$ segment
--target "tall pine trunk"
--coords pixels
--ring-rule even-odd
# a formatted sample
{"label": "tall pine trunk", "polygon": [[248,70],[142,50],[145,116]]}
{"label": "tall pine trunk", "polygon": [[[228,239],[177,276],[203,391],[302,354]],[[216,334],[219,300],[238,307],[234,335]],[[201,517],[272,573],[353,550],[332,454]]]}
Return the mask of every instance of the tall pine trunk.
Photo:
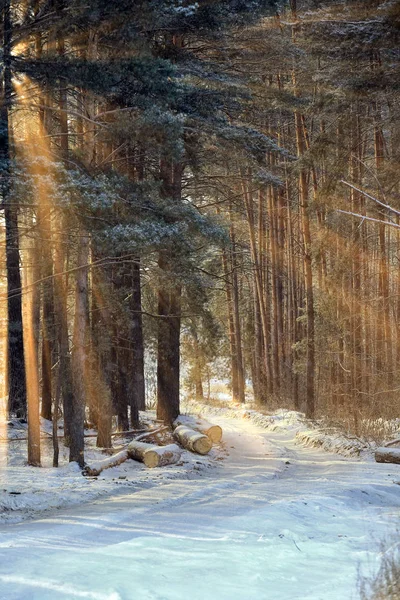
{"label": "tall pine trunk", "polygon": [[239,289],[238,284],[238,265],[236,253],[236,241],[235,230],[233,220],[232,208],[230,206],[230,231],[231,247],[232,287],[232,298],[233,318],[236,354],[237,376],[237,388],[238,400],[241,404],[245,402],[245,385],[244,366],[242,346],[242,339],[240,317]]}
{"label": "tall pine trunk", "polygon": [[[302,166],[299,176],[299,195],[300,211],[304,253],[303,256],[304,280],[306,295],[307,342],[306,357],[306,416],[313,419],[315,412],[315,324],[314,301],[313,280],[311,246],[311,233],[310,228],[308,183],[306,170]],[[301,116],[299,112],[295,112],[296,138],[298,156],[301,157],[304,153],[304,135]]]}
{"label": "tall pine trunk", "polygon": [[21,283],[18,221],[18,206],[16,198],[12,194],[12,180],[10,160],[10,147],[9,114],[11,107],[12,90],[11,67],[12,22],[11,20],[10,1],[6,0],[3,4],[3,67],[1,84],[2,88],[2,99],[0,111],[0,155],[1,187],[6,233],[6,266],[8,291],[7,298],[8,332],[8,411],[22,417],[26,416],[27,408],[26,376],[25,370],[23,335]]}
{"label": "tall pine trunk", "polygon": [[[180,410],[180,342],[181,314],[181,286],[174,271],[175,260],[173,248],[168,247],[160,251],[158,264],[160,276],[158,299],[158,342],[157,365],[157,418],[161,419],[168,423],[172,423],[179,414]],[[184,168],[183,164],[174,164],[168,160],[162,159],[160,167],[160,171],[162,183],[162,194],[166,200],[171,200],[178,203],[181,199],[182,179]]]}
{"label": "tall pine trunk", "polygon": [[[179,393],[180,389],[179,381],[180,375],[180,355],[181,289],[179,285],[173,282],[167,284],[164,280],[160,286],[158,298],[158,313],[159,317],[158,326],[157,382],[157,418],[161,419],[170,424],[176,419],[180,411]],[[171,263],[168,249],[160,252],[158,266],[164,278],[171,272],[170,278],[173,278]]]}
{"label": "tall pine trunk", "polygon": [[86,395],[87,349],[88,325],[87,321],[88,309],[88,271],[89,249],[89,237],[81,231],[79,237],[75,297],[75,310],[72,359],[73,367],[73,385],[74,391],[71,415],[70,432],[70,453],[69,458],[70,462],[75,461],[82,467],[84,466],[84,430]]}
{"label": "tall pine trunk", "polygon": [[230,353],[231,373],[231,379],[232,399],[235,403],[239,399],[238,376],[238,365],[236,347],[234,320],[234,313],[232,295],[232,286],[231,275],[229,268],[227,255],[227,251],[224,247],[222,250],[222,263],[225,282],[226,297],[227,303],[228,330],[229,334]]}
{"label": "tall pine trunk", "polygon": [[[59,235],[55,237],[54,268],[54,302],[58,348],[59,363],[58,374],[59,384],[61,392],[64,420],[64,436],[66,445],[69,445],[70,439],[71,415],[74,391],[73,393],[73,387],[71,357],[70,353],[67,311],[67,287],[65,283],[64,270],[64,250],[62,241]],[[63,221],[60,215],[58,220]]]}
{"label": "tall pine trunk", "polygon": [[131,306],[133,357],[132,388],[131,411],[131,425],[136,426],[138,422],[138,410],[145,410],[145,387],[144,364],[144,345],[143,332],[142,311],[141,288],[140,261],[139,256],[134,262],[132,268],[132,289]]}

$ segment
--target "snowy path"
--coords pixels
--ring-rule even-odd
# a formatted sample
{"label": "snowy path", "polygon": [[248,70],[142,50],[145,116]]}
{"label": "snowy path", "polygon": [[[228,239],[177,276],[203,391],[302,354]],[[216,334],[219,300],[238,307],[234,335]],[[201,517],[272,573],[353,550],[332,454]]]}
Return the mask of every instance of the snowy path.
{"label": "snowy path", "polygon": [[86,598],[93,600],[202,600],[212,595],[221,600],[349,600],[357,597],[355,585],[358,564],[376,566],[379,539],[395,532],[400,512],[400,487],[392,482],[400,478],[399,466],[367,463],[296,446],[290,433],[271,433],[246,420],[217,419],[223,427],[229,458],[216,468],[199,474],[199,479],[164,481],[154,487],[99,500],[89,505],[58,512],[50,517],[0,528],[0,600],[54,600]]}

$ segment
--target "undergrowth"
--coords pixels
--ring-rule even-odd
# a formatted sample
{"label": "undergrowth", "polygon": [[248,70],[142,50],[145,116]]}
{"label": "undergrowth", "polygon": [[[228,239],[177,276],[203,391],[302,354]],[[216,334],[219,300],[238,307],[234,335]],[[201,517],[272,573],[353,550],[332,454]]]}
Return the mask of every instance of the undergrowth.
{"label": "undergrowth", "polygon": [[370,577],[359,576],[359,590],[361,600],[400,600],[400,547],[397,543],[395,546],[388,549],[382,553],[383,555],[380,567],[378,571],[375,575]]}

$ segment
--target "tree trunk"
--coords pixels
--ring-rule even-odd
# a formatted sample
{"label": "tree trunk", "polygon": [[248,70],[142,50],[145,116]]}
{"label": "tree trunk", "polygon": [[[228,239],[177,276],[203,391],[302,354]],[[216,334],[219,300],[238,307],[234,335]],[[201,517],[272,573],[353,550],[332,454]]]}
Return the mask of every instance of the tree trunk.
{"label": "tree trunk", "polygon": [[239,292],[238,285],[238,267],[236,253],[236,242],[232,211],[230,205],[230,231],[231,247],[232,283],[233,316],[236,355],[237,371],[238,401],[241,403],[245,403],[245,382],[243,358],[242,345],[242,340],[240,318]]}
{"label": "tree trunk", "polygon": [[[177,281],[177,276],[174,270],[174,252],[172,248],[166,248],[160,251],[158,265],[160,273],[160,278],[158,300],[158,349],[157,372],[157,418],[163,420],[170,425],[180,413],[180,338],[181,316],[181,285]],[[162,186],[161,193],[165,199],[171,199],[177,203],[181,201],[182,179],[184,168],[183,164],[173,164],[169,161],[162,159],[160,167]]]}
{"label": "tree trunk", "polygon": [[59,467],[59,453],[58,430],[58,417],[61,395],[61,388],[60,371],[60,367],[57,374],[55,395],[54,404],[54,409],[52,419],[52,431],[53,453],[53,467]]}
{"label": "tree trunk", "polygon": [[267,375],[268,381],[273,382],[276,378],[276,374],[268,358],[268,348],[270,335],[270,331],[267,316],[265,290],[257,247],[252,196],[248,187],[248,182],[243,169],[241,172],[241,182],[247,218],[249,234],[251,256],[254,267],[254,277],[257,301],[259,306],[259,310],[263,337],[263,344],[265,351],[265,370]]}
{"label": "tree trunk", "polygon": [[229,334],[231,366],[231,376],[232,398],[233,402],[237,402],[239,398],[238,377],[238,368],[234,322],[234,316],[232,296],[232,287],[231,276],[229,271],[226,248],[222,248],[222,263],[225,281],[225,285],[227,302],[227,310]]}
{"label": "tree trunk", "polygon": [[128,374],[130,371],[129,359],[131,354],[130,349],[125,347],[128,343],[125,341],[120,341],[115,337],[113,343],[119,345],[115,350],[114,355],[116,359],[113,390],[114,392],[114,410],[117,417],[117,431],[125,431],[129,428],[128,405],[130,386],[130,382],[128,379]]}
{"label": "tree trunk", "polygon": [[[159,291],[158,304],[158,312],[159,316],[158,329],[157,381],[157,417],[170,425],[179,414],[179,384],[180,362],[180,333],[181,287],[173,283],[167,287],[165,283],[161,283]],[[165,278],[171,267],[170,262],[167,257],[168,251],[160,251],[159,262],[159,267]]]}
{"label": "tree trunk", "polygon": [[87,318],[88,310],[87,306],[88,302],[88,271],[89,249],[89,237],[80,230],[78,250],[78,269],[76,273],[75,311],[73,340],[74,344],[72,357],[73,367],[73,379],[74,393],[72,407],[70,434],[70,454],[69,458],[70,462],[75,461],[82,467],[84,466],[84,430],[86,395],[87,347],[87,341],[88,327]]}
{"label": "tree trunk", "polygon": [[[40,303],[38,293],[38,284],[34,282],[35,270],[31,268],[30,270],[26,269],[26,274],[25,283],[30,291],[26,291],[25,304],[24,335],[24,343],[26,363],[28,422],[28,465],[39,467],[41,462],[40,447],[39,381],[38,376],[38,334],[37,313],[40,312]],[[38,254],[35,247],[27,249],[28,259],[35,264],[38,260]]]}
{"label": "tree trunk", "polygon": [[145,386],[144,363],[144,347],[143,332],[142,313],[141,290],[140,261],[139,256],[134,262],[132,269],[132,299],[131,303],[132,319],[133,368],[132,381],[131,423],[132,427],[136,426],[138,421],[138,410],[145,410]]}
{"label": "tree trunk", "polygon": [[47,241],[42,247],[42,275],[44,280],[42,284],[43,304],[42,335],[42,379],[41,394],[42,398],[41,415],[44,419],[52,420],[52,374],[53,352],[54,312],[53,268],[51,250],[51,232],[50,205],[44,206],[42,205],[38,211],[39,229],[41,236]]}
{"label": "tree trunk", "polygon": [[11,17],[10,0],[6,0],[3,4],[3,66],[1,86],[2,90],[2,101],[0,111],[0,161],[2,165],[1,190],[3,203],[6,235],[6,264],[8,292],[7,297],[8,333],[8,411],[20,417],[25,417],[27,410],[27,399],[23,336],[21,282],[17,200],[12,194],[12,190],[10,158],[9,113],[11,105],[12,93],[11,66],[12,25]]}
{"label": "tree trunk", "polygon": [[[67,291],[64,278],[64,254],[63,243],[58,234],[55,240],[54,267],[55,274],[54,283],[54,305],[57,324],[58,340],[59,370],[59,376],[61,384],[64,421],[64,426],[65,444],[69,445],[72,405],[74,392],[73,392],[72,369],[69,345],[68,319],[67,316]],[[64,221],[59,214],[59,221]]]}
{"label": "tree trunk", "polygon": [[[309,418],[314,418],[315,412],[315,330],[314,298],[311,247],[311,242],[310,221],[308,213],[309,207],[308,184],[306,171],[302,167],[299,177],[299,187],[300,209],[302,228],[304,252],[303,259],[306,296],[307,336],[306,371],[306,416]],[[296,133],[297,151],[300,158],[304,152],[304,138],[302,124],[301,114],[297,112],[295,114]]]}

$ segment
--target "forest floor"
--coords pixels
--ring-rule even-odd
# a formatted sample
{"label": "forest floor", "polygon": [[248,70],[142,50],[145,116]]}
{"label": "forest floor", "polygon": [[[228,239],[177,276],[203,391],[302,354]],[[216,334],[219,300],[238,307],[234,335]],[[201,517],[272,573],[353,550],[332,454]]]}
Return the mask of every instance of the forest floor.
{"label": "forest floor", "polygon": [[[149,481],[121,487],[116,493],[76,507],[54,511],[38,519],[0,526],[0,599],[5,600],[50,600],[84,598],[96,600],[202,600],[211,594],[221,600],[349,600],[357,597],[357,571],[373,572],[381,559],[380,540],[392,537],[398,525],[400,512],[399,465],[376,464],[371,458],[346,457],[296,443],[298,428],[287,422],[274,430],[264,428],[251,418],[230,418],[222,411],[214,420],[224,428],[224,442],[221,454],[213,456],[213,468],[189,469],[178,478],[173,467],[146,471],[139,466],[135,474],[146,473]],[[107,477],[119,477],[114,473],[110,468]]]}
{"label": "forest floor", "polygon": [[[121,488],[127,492],[134,491],[177,478],[186,479],[197,476],[198,471],[212,468],[224,455],[224,448],[213,448],[207,456],[196,455],[184,450],[180,462],[167,468],[149,469],[137,461],[129,460],[117,467],[105,470],[97,477],[84,477],[77,463],[69,463],[69,449],[59,439],[59,468],[53,468],[53,447],[50,435],[52,423],[41,419],[42,436],[41,445],[42,465],[40,469],[27,465],[27,456],[26,425],[15,420],[8,433],[9,438],[8,443],[4,442],[4,435],[0,442],[0,524],[16,523],[46,514],[50,510],[55,510],[78,505],[109,495],[117,494]],[[86,434],[94,436],[85,439],[85,460],[89,467],[110,457],[100,449],[96,448],[96,439],[94,430],[87,430]],[[154,412],[141,413],[143,426],[150,429],[157,429]],[[113,439],[114,448],[124,448],[134,438],[118,436]]]}

